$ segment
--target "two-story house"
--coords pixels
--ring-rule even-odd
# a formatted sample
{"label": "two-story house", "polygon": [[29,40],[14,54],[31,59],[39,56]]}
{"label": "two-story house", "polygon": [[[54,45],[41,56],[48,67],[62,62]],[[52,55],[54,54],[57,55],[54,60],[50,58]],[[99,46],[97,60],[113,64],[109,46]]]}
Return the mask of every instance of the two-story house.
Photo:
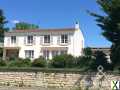
{"label": "two-story house", "polygon": [[38,58],[41,56],[45,57],[47,59],[53,59],[51,58],[57,55],[64,54],[70,54],[77,57],[78,56],[80,56],[84,47],[84,38],[82,33],[79,27],[79,23],[76,23],[74,28],[70,28],[56,29],[48,29],[30,30],[13,30],[5,33],[4,44],[4,51],[3,56],[4,60],[7,56],[7,58],[14,57],[25,58],[29,58],[33,60],[33,59]]}

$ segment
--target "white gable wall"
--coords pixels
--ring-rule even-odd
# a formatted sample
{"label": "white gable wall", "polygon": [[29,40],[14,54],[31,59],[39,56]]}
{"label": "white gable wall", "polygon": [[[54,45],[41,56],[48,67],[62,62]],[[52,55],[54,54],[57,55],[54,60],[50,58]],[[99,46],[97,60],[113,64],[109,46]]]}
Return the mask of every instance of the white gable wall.
{"label": "white gable wall", "polygon": [[[41,52],[41,48],[45,47],[49,48],[50,46],[50,48],[59,47],[57,48],[63,47],[68,48],[68,52],[67,53],[72,55],[76,57],[77,55],[77,57],[81,55],[82,55],[82,50],[84,47],[84,39],[82,34],[79,28],[76,28],[76,30],[69,32],[65,31],[67,32],[48,32],[47,34],[50,34],[52,37],[52,43],[49,45],[42,45],[41,42],[41,38],[43,35],[47,35],[45,34],[47,33],[42,33],[42,32],[34,34],[30,34],[34,36],[34,44],[32,45],[25,45],[25,37],[28,36],[24,33],[20,35],[15,33],[9,34],[10,35],[5,35],[4,43],[4,47],[19,47],[19,57],[21,58],[25,58],[25,50],[34,50],[34,58],[32,59],[38,58],[38,57],[43,55],[43,52]],[[58,43],[58,39],[61,34],[65,34],[65,33],[69,35],[70,41],[68,45],[59,45]],[[17,43],[15,44],[11,44],[11,36],[14,36],[12,35],[16,36],[17,40]]]}

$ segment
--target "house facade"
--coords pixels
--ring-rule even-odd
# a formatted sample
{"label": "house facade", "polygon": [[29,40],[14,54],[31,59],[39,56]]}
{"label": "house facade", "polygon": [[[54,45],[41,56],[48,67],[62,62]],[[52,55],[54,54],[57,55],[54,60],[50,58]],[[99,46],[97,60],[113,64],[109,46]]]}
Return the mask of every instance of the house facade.
{"label": "house facade", "polygon": [[4,49],[3,56],[4,60],[6,58],[16,57],[23,58],[28,58],[32,59],[32,60],[40,57],[41,56],[45,57],[47,59],[52,59],[54,56],[62,54],[70,54],[76,57],[82,55],[82,51],[84,47],[84,38],[82,33],[79,27],[79,23],[76,23],[74,28],[70,28],[56,29],[48,29],[30,30],[13,30],[5,33],[4,44]]}

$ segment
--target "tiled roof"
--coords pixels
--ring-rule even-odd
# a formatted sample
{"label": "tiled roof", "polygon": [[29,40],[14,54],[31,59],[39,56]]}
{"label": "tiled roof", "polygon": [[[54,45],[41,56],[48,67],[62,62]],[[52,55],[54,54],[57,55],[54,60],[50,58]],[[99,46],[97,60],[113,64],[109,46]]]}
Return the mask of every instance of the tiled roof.
{"label": "tiled roof", "polygon": [[46,32],[51,31],[72,31],[76,29],[74,28],[65,28],[61,29],[36,29],[24,30],[13,30],[6,33],[20,33],[33,32],[44,32],[48,31]]}

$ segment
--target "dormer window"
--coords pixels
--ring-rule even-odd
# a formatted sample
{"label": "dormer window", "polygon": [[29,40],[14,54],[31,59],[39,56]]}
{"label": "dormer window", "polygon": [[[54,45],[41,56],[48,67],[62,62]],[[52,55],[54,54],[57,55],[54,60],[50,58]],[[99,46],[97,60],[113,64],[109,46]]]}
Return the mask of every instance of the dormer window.
{"label": "dormer window", "polygon": [[68,43],[68,35],[67,34],[63,34],[62,36],[61,34],[61,43]]}
{"label": "dormer window", "polygon": [[44,35],[44,43],[50,43],[50,35]]}
{"label": "dormer window", "polygon": [[12,45],[14,43],[16,43],[16,36],[11,36],[11,41]]}

